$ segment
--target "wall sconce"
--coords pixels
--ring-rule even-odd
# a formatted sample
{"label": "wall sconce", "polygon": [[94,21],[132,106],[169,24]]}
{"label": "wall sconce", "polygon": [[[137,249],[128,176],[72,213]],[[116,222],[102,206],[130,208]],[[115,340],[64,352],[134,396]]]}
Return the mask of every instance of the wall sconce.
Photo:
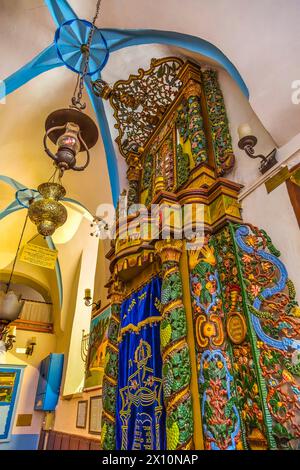
{"label": "wall sconce", "polygon": [[276,153],[277,149],[275,148],[266,156],[261,154],[257,155],[253,154],[255,153],[254,148],[257,143],[257,138],[254,136],[250,127],[248,124],[241,124],[238,129],[239,139],[238,145],[249,157],[254,159],[259,158],[262,160],[259,169],[262,174],[265,173],[277,163],[276,157]]}
{"label": "wall sconce", "polygon": [[97,310],[100,309],[101,305],[101,301],[91,303],[92,298],[91,293],[91,289],[87,288],[88,289],[85,289],[84,301],[86,306],[90,307],[91,306],[95,306],[95,307]]}
{"label": "wall sconce", "polygon": [[34,349],[37,343],[36,341],[36,337],[33,337],[28,340],[26,350],[26,355],[28,356],[32,356]]}

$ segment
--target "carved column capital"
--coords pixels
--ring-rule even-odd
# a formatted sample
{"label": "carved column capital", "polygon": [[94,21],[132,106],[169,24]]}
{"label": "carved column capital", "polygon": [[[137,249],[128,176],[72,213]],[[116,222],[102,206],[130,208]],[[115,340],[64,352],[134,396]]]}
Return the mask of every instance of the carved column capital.
{"label": "carved column capital", "polygon": [[169,239],[167,240],[163,240],[156,242],[155,247],[156,251],[160,258],[162,263],[167,262],[173,261],[174,262],[179,263],[183,247],[183,243],[182,240],[179,240]]}
{"label": "carved column capital", "polygon": [[134,153],[130,153],[127,158],[126,161],[128,166],[127,175],[128,181],[139,181],[140,177],[140,172],[142,168],[142,166],[140,160],[140,156]]}
{"label": "carved column capital", "polygon": [[186,85],[184,92],[184,95],[187,100],[190,96],[196,96],[200,97],[201,95],[201,87],[200,83],[192,79],[190,79]]}
{"label": "carved column capital", "polygon": [[108,296],[110,299],[112,304],[121,304],[123,301],[124,295],[124,293],[125,295],[123,282],[117,277],[115,277],[111,282],[109,288]]}

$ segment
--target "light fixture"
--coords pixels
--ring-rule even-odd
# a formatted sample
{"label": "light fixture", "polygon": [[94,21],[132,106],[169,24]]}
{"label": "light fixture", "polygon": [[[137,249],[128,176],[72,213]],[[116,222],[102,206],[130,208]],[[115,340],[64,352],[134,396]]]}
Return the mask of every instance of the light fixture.
{"label": "light fixture", "polygon": [[238,127],[239,140],[238,145],[250,158],[254,159],[259,158],[262,160],[259,169],[262,174],[265,173],[277,163],[276,157],[276,153],[277,149],[275,148],[266,156],[260,154],[255,156],[255,152],[254,148],[257,143],[257,138],[253,134],[252,130],[248,124],[243,124]]}
{"label": "light fixture", "polygon": [[[45,124],[46,133],[44,137],[44,149],[47,155],[54,160],[55,165],[59,168],[61,177],[65,170],[69,170],[82,171],[88,166],[90,159],[89,149],[95,145],[98,139],[98,128],[92,119],[81,111],[86,108],[86,103],[82,102],[82,98],[85,79],[88,75],[90,52],[92,41],[96,26],[95,24],[99,14],[101,1],[102,0],[98,0],[95,13],[92,24],[86,44],[82,44],[81,48],[81,52],[84,57],[82,72],[77,80],[76,86],[71,101],[71,106],[67,109],[60,109],[53,112],[47,117]],[[86,160],[84,164],[79,166],[77,165],[76,158],[79,152],[86,152]],[[47,137],[59,148],[55,154],[47,147]]]}
{"label": "light fixture", "polygon": [[27,356],[31,356],[33,354],[34,350],[34,348],[36,345],[37,344],[36,337],[31,337],[28,341],[27,343],[26,352],[25,352]]}
{"label": "light fixture", "polygon": [[[90,50],[96,22],[99,12],[101,0],[98,0],[96,11],[87,42],[87,44],[82,44],[81,51],[84,56],[83,67],[82,73],[78,76],[76,85],[69,108],[56,110],[47,117],[45,124],[44,149],[46,153],[54,162],[56,168],[54,174],[47,183],[42,184],[37,188],[42,197],[31,204],[28,211],[30,219],[37,227],[38,233],[44,237],[53,235],[56,229],[64,224],[67,219],[67,211],[63,205],[58,201],[66,195],[65,189],[61,184],[61,178],[66,170],[82,171],[88,166],[90,159],[89,149],[95,145],[98,139],[98,128],[92,119],[81,111],[87,106],[82,100],[84,81],[88,74],[88,69],[90,54]],[[78,165],[76,159],[80,152],[86,152],[86,159],[83,165]],[[53,153],[47,143],[48,138],[57,146],[57,150]],[[58,172],[58,181],[54,180]]]}
{"label": "light fixture", "polygon": [[[13,263],[12,269],[10,275],[9,280],[7,284],[6,291],[0,291],[0,340],[4,341],[7,349],[11,349],[13,345],[13,336],[15,339],[16,333],[16,328],[11,329],[7,326],[12,322],[15,321],[19,316],[21,312],[24,305],[24,300],[22,300],[22,295],[17,296],[15,292],[10,288],[13,275],[18,255],[25,230],[28,219],[28,213],[27,214],[23,226],[20,238]],[[13,331],[14,334],[9,333],[9,331]]]}
{"label": "light fixture", "polygon": [[93,223],[89,225],[95,230],[89,234],[92,236],[95,236],[97,239],[104,231],[108,231],[109,229],[109,227],[106,221],[102,218],[98,216],[95,216],[93,219]]}
{"label": "light fixture", "polygon": [[[47,117],[45,124],[46,133],[44,137],[44,149],[47,155],[54,160],[55,164],[59,169],[62,175],[65,170],[83,171],[88,166],[90,159],[89,149],[95,145],[98,139],[98,130],[96,125],[92,119],[77,108],[71,108],[67,109],[60,109],[53,112]],[[80,166],[77,165],[76,158],[77,154],[84,151],[86,152],[86,160],[84,164]],[[47,147],[47,137],[59,148],[55,154]]]}
{"label": "light fixture", "polygon": [[42,196],[42,198],[36,200],[29,205],[28,214],[30,219],[37,227],[38,233],[43,236],[51,236],[55,230],[66,222],[67,218],[67,209],[58,201],[64,197],[66,193],[65,189],[61,184],[53,182],[42,183],[37,189]]}
{"label": "light fixture", "polygon": [[85,292],[84,299],[85,305],[89,307],[91,306],[95,306],[97,310],[100,309],[101,305],[101,301],[95,302],[91,302],[92,298],[91,293],[91,289],[87,288],[86,287]]}

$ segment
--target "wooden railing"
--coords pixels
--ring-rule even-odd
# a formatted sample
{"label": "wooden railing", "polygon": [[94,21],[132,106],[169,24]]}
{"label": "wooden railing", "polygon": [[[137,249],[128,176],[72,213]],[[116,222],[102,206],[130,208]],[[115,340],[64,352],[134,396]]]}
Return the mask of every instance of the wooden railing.
{"label": "wooden railing", "polygon": [[69,434],[52,430],[48,431],[42,430],[41,433],[38,448],[40,450],[100,450],[100,440],[92,439],[78,435]]}
{"label": "wooden railing", "polygon": [[43,302],[32,300],[24,299],[25,301],[23,309],[19,319],[14,322],[14,324],[18,329],[23,330],[27,330],[40,332],[53,333],[52,303]]}

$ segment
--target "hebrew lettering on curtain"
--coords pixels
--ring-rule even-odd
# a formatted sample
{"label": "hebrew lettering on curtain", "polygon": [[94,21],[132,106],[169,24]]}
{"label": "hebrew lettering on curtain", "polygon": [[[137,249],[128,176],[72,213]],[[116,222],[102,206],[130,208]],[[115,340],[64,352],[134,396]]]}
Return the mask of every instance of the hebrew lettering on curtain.
{"label": "hebrew lettering on curtain", "polygon": [[161,315],[158,308],[161,290],[161,281],[157,276],[138,291],[132,294],[121,306],[121,322],[119,352],[119,367],[116,432],[117,450],[165,450],[165,412],[163,402],[162,377],[162,361],[160,351],[160,325]]}

